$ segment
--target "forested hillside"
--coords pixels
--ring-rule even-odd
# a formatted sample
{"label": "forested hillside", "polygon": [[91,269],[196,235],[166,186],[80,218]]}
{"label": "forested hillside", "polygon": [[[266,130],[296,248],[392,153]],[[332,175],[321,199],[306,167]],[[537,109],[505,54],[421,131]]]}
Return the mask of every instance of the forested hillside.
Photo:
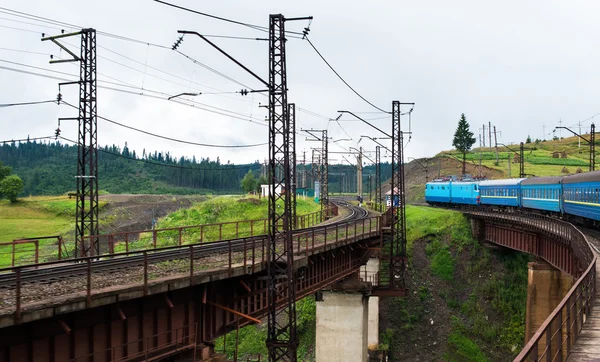
{"label": "forested hillside", "polygon": [[[263,166],[257,161],[251,164],[234,165],[229,163],[223,164],[219,159],[175,157],[168,152],[144,150],[141,155],[124,147],[113,145],[98,148],[99,189],[112,193],[188,194],[211,193],[242,193],[240,182],[250,169],[258,178]],[[57,195],[76,190],[75,180],[77,153],[77,146],[58,142],[45,143],[33,141],[20,143],[7,143],[0,146],[0,161],[13,168],[13,172],[21,177],[25,185],[22,195]],[[329,165],[329,193],[356,193],[356,167],[349,165]],[[372,175],[371,188],[375,188],[375,167],[371,165],[363,168],[363,191],[366,195],[369,191],[369,175]],[[391,165],[387,162],[381,164],[382,180],[388,179],[391,174]],[[313,174],[310,165],[306,165],[306,183],[311,186]],[[298,187],[303,186],[302,173],[304,165],[297,165]]]}
{"label": "forested hillside", "polygon": [[[125,147],[114,146],[100,147],[98,154],[99,189],[112,193],[174,193],[181,194],[215,192],[241,192],[240,181],[249,169],[258,174],[261,166],[258,162],[244,165],[222,164],[220,160],[179,158],[175,159],[171,154],[156,151],[148,152],[139,155]],[[77,153],[77,146],[64,144],[59,142],[42,143],[34,142],[0,145],[0,162],[13,167],[13,172],[21,176],[25,184],[24,195],[56,195],[75,190],[75,181]]]}

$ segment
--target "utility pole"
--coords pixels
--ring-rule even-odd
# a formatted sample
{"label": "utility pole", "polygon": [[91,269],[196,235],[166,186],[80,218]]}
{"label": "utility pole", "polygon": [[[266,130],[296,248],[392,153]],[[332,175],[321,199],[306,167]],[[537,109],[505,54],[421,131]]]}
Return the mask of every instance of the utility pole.
{"label": "utility pole", "polygon": [[297,174],[296,163],[296,151],[295,147],[296,143],[295,120],[295,104],[291,102],[288,106],[289,130],[290,145],[289,146],[289,158],[291,163],[290,167],[291,193],[291,200],[292,204],[291,213],[292,229],[297,229],[296,204]]}
{"label": "utility pole", "polygon": [[495,146],[496,160],[496,165],[499,165],[499,156],[498,152],[497,137],[496,126],[494,126],[494,142]]}
{"label": "utility pole", "polygon": [[543,126],[543,134],[542,141],[545,141],[546,140],[546,136],[545,129],[546,127],[544,123]]}
{"label": "utility pole", "polygon": [[525,177],[524,166],[524,161],[525,163],[524,156],[524,143],[520,141],[520,178],[524,178]]}
{"label": "utility pole", "polygon": [[[269,151],[273,192],[269,196],[269,220],[268,307],[269,305],[267,345],[270,362],[281,361],[296,361],[299,342],[296,327],[296,280],[294,264],[291,217],[292,213],[291,196],[290,144],[293,140],[290,130],[290,119],[288,111],[285,24],[286,20],[312,19],[312,17],[287,19],[281,14],[271,14],[269,18]],[[281,190],[280,195],[275,192],[279,186]]]}
{"label": "utility pole", "polygon": [[[581,148],[581,139],[582,138],[578,137],[578,148]],[[579,126],[579,134],[581,134],[581,122],[580,120],[578,124]]]}
{"label": "utility pole", "polygon": [[[92,237],[99,234],[98,225],[98,171],[97,136],[97,80],[96,57],[96,29],[83,29],[79,32],[47,37],[43,37],[42,41],[50,40],[68,53],[73,58],[58,60],[51,60],[50,63],[57,63],[78,61],[80,65],[80,81],[61,83],[59,85],[79,84],[79,116],[75,118],[62,118],[62,120],[77,120],[79,125],[78,130],[78,155],[76,180],[77,184],[76,221],[76,237],[75,254],[83,257],[87,255],[100,255],[99,239]],[[60,39],[77,35],[81,37],[80,56],[76,55],[58,41]],[[89,246],[85,245],[85,236],[91,236]]]}
{"label": "utility pole", "polygon": [[492,147],[492,143],[491,132],[492,134],[491,127],[491,122],[488,122],[488,127],[489,139],[488,137],[489,141],[489,146],[490,148]]}
{"label": "utility pole", "polygon": [[560,130],[565,129],[572,133],[580,139],[582,139],[589,144],[590,149],[589,150],[589,171],[595,171],[595,126],[592,122],[590,132],[590,139],[587,139],[580,134],[573,131],[569,128],[560,126],[559,127],[555,127],[554,132],[558,129]]}
{"label": "utility pole", "polygon": [[405,282],[407,257],[406,250],[406,212],[405,193],[403,155],[403,133],[401,129],[400,117],[401,113],[401,105],[406,104],[414,106],[414,103],[402,103],[398,101],[392,101],[392,164],[391,189],[390,195],[391,207],[394,211],[391,226],[391,235],[383,238],[388,240],[390,246],[382,247],[383,258],[388,257],[388,275],[382,275],[380,281],[379,288],[387,289],[387,292],[399,296],[406,295],[406,280]]}
{"label": "utility pole", "polygon": [[590,139],[590,153],[589,157],[590,159],[589,164],[590,164],[589,168],[590,172],[595,170],[595,124],[593,123],[591,124]]}
{"label": "utility pole", "polygon": [[509,154],[508,157],[508,177],[511,178],[511,154]]}
{"label": "utility pole", "polygon": [[302,165],[303,163],[302,181],[302,186],[306,192],[307,187],[306,184],[306,151],[303,151],[303,158]]}
{"label": "utility pole", "polygon": [[381,165],[380,150],[380,146],[376,146],[376,156],[375,161],[376,165],[375,184],[375,194],[376,202],[378,206],[378,211],[383,213],[382,196],[382,191],[381,187],[382,183],[381,174]]}
{"label": "utility pole", "polygon": [[322,134],[322,159],[323,169],[321,175],[321,183],[322,181],[321,190],[321,211],[327,210],[328,206],[328,137],[328,131],[323,129]]}
{"label": "utility pole", "polygon": [[363,193],[362,176],[363,167],[362,162],[362,147],[359,148],[359,153],[356,158],[357,158],[357,192],[358,196],[362,197]]}
{"label": "utility pole", "polygon": [[482,134],[483,142],[483,146],[485,149],[486,145],[485,137],[486,133],[486,127],[484,123],[483,126],[483,130]]}
{"label": "utility pole", "polygon": [[372,201],[372,176],[370,173],[368,176],[369,197],[369,201]]}
{"label": "utility pole", "polygon": [[[562,132],[563,131],[559,130],[559,141],[560,143],[560,139],[562,138]],[[563,122],[561,118],[560,118],[558,123],[560,124],[558,125],[562,127],[562,124]]]}
{"label": "utility pole", "polygon": [[311,188],[315,189],[315,180],[316,164],[315,151],[317,151],[313,148],[314,149],[311,149],[312,154],[311,161]]}

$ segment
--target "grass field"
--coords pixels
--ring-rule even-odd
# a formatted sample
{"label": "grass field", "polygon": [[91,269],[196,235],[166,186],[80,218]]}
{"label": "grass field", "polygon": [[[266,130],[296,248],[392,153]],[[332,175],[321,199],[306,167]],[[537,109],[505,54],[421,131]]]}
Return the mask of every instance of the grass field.
{"label": "grass field", "polygon": [[[526,174],[538,176],[557,176],[577,173],[576,172],[579,167],[584,172],[588,171],[589,165],[589,145],[582,140],[580,149],[578,146],[578,137],[570,137],[558,140],[534,142],[526,144],[524,154],[525,161],[524,166]],[[496,165],[496,157],[494,148],[476,148],[467,154],[467,162],[473,162],[478,164],[481,156],[481,164],[487,167],[499,170],[503,172],[505,177],[518,177],[519,173],[519,163],[513,163],[513,157],[514,153],[504,147],[499,146],[499,163]],[[455,157],[462,160],[462,155],[454,151],[444,151],[439,155],[447,155]],[[552,158],[552,152],[564,152],[567,154],[567,158]],[[509,145],[509,148],[515,151],[519,152],[519,144]],[[511,163],[510,166],[510,175],[508,163],[510,158]],[[584,137],[589,138],[589,135],[583,135]],[[562,172],[565,167],[567,172]]]}
{"label": "grass field", "polygon": [[[212,224],[248,220],[256,220],[268,218],[268,198],[229,196],[221,196],[209,200],[197,203],[193,207],[186,209],[181,209],[166,216],[158,221],[158,229],[175,228],[183,226]],[[196,229],[186,231],[184,243],[203,241],[212,241],[229,238],[250,236],[250,223],[242,223],[237,228],[235,224],[230,224],[222,228],[216,226],[203,228],[203,231]],[[297,215],[303,215],[320,210],[320,204],[315,202],[310,198],[297,198]],[[179,242],[177,230],[161,232],[157,240],[157,247],[163,247],[175,245]],[[129,250],[137,250],[153,247],[153,239],[149,236],[142,236],[138,241],[129,244]],[[254,235],[259,234],[265,224],[257,223],[253,228]],[[125,245],[122,241],[115,246],[115,252],[125,251]]]}
{"label": "grass field", "polygon": [[[75,218],[76,200],[70,199],[66,196],[38,196],[22,198],[14,204],[4,200],[0,201],[0,242],[9,242],[16,239],[57,235],[65,236],[73,231]],[[16,261],[21,263],[28,262],[33,262],[34,248],[33,243],[16,246]],[[42,261],[48,255],[55,253],[55,240],[40,241],[39,247]],[[0,247],[0,267],[7,266],[12,262],[12,252],[11,247]],[[103,207],[106,202],[100,201],[99,208]]]}

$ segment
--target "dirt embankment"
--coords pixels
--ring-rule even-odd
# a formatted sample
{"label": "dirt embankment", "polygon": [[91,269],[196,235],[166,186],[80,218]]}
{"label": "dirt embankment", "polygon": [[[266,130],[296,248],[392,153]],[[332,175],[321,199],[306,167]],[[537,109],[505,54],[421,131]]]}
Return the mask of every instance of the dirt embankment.
{"label": "dirt embankment", "polygon": [[[409,362],[426,361],[511,361],[514,356],[509,349],[500,347],[488,338],[472,335],[476,323],[481,330],[481,324],[497,325],[503,321],[504,316],[493,308],[491,298],[483,293],[492,278],[499,278],[507,272],[505,266],[501,261],[503,251],[484,251],[482,247],[468,247],[459,251],[453,247],[450,251],[456,259],[456,267],[451,280],[444,280],[432,274],[430,267],[431,261],[426,252],[428,240],[419,240],[414,242],[412,258],[408,274],[408,283],[409,295],[403,298],[380,298],[380,339],[388,331],[393,330],[390,346],[390,361],[405,361]],[[463,342],[477,344],[478,353],[482,353],[488,358],[480,358],[464,355],[465,350],[456,350],[461,347],[456,340],[462,334],[468,335],[473,341]],[[464,332],[457,334],[456,324],[460,324]]]}
{"label": "dirt embankment", "polygon": [[147,230],[152,228],[152,220],[165,216],[170,213],[182,208],[189,208],[196,202],[207,200],[206,196],[193,195],[185,196],[163,195],[155,195],[111,194],[98,196],[100,200],[107,201],[107,205],[101,211],[99,217],[101,221],[100,230],[101,233],[110,233],[126,231],[143,230]]}

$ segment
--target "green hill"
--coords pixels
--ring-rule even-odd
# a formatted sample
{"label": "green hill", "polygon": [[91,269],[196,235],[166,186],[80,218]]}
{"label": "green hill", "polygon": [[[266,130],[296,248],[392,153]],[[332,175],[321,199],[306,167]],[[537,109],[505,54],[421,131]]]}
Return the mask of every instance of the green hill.
{"label": "green hill", "polygon": [[[574,136],[557,140],[543,141],[538,140],[524,145],[524,169],[528,177],[534,176],[557,176],[576,173],[579,169],[583,172],[589,171],[589,145],[582,140],[580,149],[578,145],[578,137]],[[467,162],[476,169],[481,161],[481,165],[489,169],[500,171],[503,177],[519,177],[519,165],[518,160],[519,144],[506,146],[498,146],[498,154],[499,162],[496,164],[496,153],[494,148],[476,148],[467,154]],[[462,160],[462,155],[455,150],[440,152],[437,156],[454,158]],[[582,135],[589,140],[589,135]],[[510,173],[509,170],[509,159],[510,161]]]}

